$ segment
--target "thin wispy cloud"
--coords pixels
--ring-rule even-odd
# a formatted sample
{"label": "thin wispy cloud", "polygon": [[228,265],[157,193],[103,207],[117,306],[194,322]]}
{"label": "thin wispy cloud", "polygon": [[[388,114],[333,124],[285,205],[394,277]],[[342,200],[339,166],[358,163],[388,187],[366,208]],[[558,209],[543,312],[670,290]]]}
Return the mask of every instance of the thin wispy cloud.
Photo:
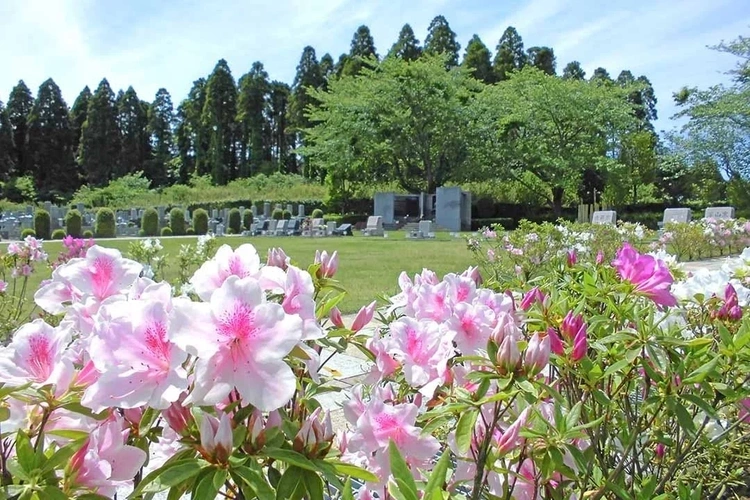
{"label": "thin wispy cloud", "polygon": [[158,88],[167,87],[176,103],[185,97],[193,81],[209,73],[219,58],[226,58],[237,79],[257,60],[262,61],[271,78],[291,83],[304,45],[312,45],[320,58],[327,51],[335,59],[348,50],[352,34],[361,23],[370,26],[379,54],[386,54],[404,23],[410,23],[421,41],[433,16],[443,14],[457,33],[463,50],[475,32],[492,51],[508,24],[517,27],[527,47],[545,44],[554,48],[559,72],[568,61],[579,60],[588,74],[601,65],[614,77],[627,68],[636,76],[645,75],[653,82],[659,102],[660,128],[671,128],[668,118],[675,112],[670,95],[684,85],[704,87],[728,79],[722,72],[733,66],[732,58],[705,47],[750,32],[750,4],[744,0],[658,0],[637,2],[586,0],[472,1],[450,0],[277,0],[273,2],[262,0],[182,0],[103,2],[96,0],[25,0],[0,3],[4,26],[0,33],[0,56],[5,70],[0,74],[0,100],[6,101],[11,88],[21,78],[34,90],[48,77],[56,79],[70,105],[85,84],[93,88],[105,76],[116,90],[132,85],[143,99],[150,100]]}

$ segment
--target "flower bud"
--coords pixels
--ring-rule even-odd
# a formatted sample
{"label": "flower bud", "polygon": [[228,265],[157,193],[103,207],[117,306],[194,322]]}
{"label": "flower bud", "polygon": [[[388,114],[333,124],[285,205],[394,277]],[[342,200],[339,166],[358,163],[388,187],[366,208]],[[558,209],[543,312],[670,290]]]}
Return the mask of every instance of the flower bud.
{"label": "flower bud", "polygon": [[184,392],[177,401],[172,403],[162,414],[170,428],[180,435],[186,437],[190,435],[190,426],[195,421],[189,409],[181,404],[187,396]]}
{"label": "flower bud", "polygon": [[521,357],[517,344],[517,340],[512,336],[506,336],[499,348],[496,359],[498,365],[500,369],[501,373],[510,373],[514,372],[520,363]]}
{"label": "flower bud", "polygon": [[333,307],[330,312],[330,319],[333,325],[341,329],[345,328],[345,326],[340,311],[337,307]]}
{"label": "flower bud", "polygon": [[574,316],[572,311],[569,311],[565,317],[560,328],[561,332],[566,339],[570,341],[573,340],[581,329],[585,329],[586,327],[584,323],[582,315],[578,314]]}
{"label": "flower bud", "polygon": [[220,420],[208,414],[204,414],[200,428],[200,437],[201,451],[204,457],[213,463],[221,464],[225,464],[232,453],[233,447],[233,436],[230,416],[226,413],[222,413]]}
{"label": "flower bud", "polygon": [[661,460],[664,458],[665,452],[666,451],[665,446],[663,443],[657,443],[655,447],[655,454],[658,459]]}
{"label": "flower bud", "polygon": [[321,265],[317,272],[317,276],[320,278],[332,278],[335,274],[338,268],[338,255],[336,250],[330,255],[325,251],[316,251],[314,263]]}
{"label": "flower bud", "polygon": [[330,412],[326,411],[323,421],[320,420],[321,408],[318,408],[310,414],[303,424],[293,441],[293,446],[294,450],[311,458],[324,458],[332,446],[334,435]]}
{"label": "flower bud", "polygon": [[520,442],[519,434],[522,427],[525,427],[527,422],[529,412],[529,408],[526,408],[519,416],[517,420],[507,429],[497,441],[496,445],[499,453],[502,455],[506,454],[519,446]]}
{"label": "flower bud", "polygon": [[600,250],[599,250],[596,257],[596,265],[601,265],[604,261],[604,253]]}
{"label": "flower bud", "polygon": [[520,306],[522,310],[527,311],[532,307],[534,303],[538,302],[543,304],[546,296],[538,287],[534,287],[523,296]]}
{"label": "flower bud", "polygon": [[551,352],[557,355],[564,355],[564,347],[560,338],[554,328],[549,327],[547,331],[547,335],[550,340],[550,348]]}
{"label": "flower bud", "polygon": [[538,373],[548,364],[550,355],[550,339],[548,335],[540,337],[538,332],[532,336],[529,342],[525,353],[524,366],[527,375],[532,376]]}
{"label": "flower bud", "polygon": [[367,306],[361,308],[357,314],[352,324],[351,330],[355,332],[359,332],[363,328],[372,321],[372,320],[376,306],[376,301],[374,301]]}
{"label": "flower bud", "polygon": [[478,266],[474,266],[469,268],[462,273],[461,277],[466,277],[472,279],[477,286],[481,285],[483,282]]}
{"label": "flower bud", "polygon": [[573,362],[577,362],[581,360],[586,354],[588,349],[587,336],[586,326],[584,325],[582,329],[578,331],[574,339],[573,346],[573,350],[571,355],[571,359]]}
{"label": "flower bud", "polygon": [[274,247],[268,249],[267,265],[282,268],[280,269],[286,270],[289,264],[289,259],[283,250],[283,249]]}
{"label": "flower bud", "polygon": [[250,455],[254,454],[261,450],[265,444],[266,440],[264,424],[262,412],[260,410],[256,409],[251,415],[248,422],[248,430],[247,439],[243,449]]}
{"label": "flower bud", "polygon": [[575,250],[571,250],[567,252],[567,265],[568,267],[572,267],[576,265],[577,261],[577,256]]}

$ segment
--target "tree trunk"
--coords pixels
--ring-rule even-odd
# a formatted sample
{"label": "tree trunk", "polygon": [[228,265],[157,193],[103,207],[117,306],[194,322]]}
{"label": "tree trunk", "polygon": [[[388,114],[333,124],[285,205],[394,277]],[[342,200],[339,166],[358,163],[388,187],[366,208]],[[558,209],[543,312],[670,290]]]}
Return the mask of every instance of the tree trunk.
{"label": "tree trunk", "polygon": [[554,218],[559,218],[562,214],[562,205],[564,192],[564,188],[560,187],[553,187],[552,190],[553,198],[553,202],[552,206]]}
{"label": "tree trunk", "polygon": [[633,202],[632,200],[633,205],[636,205],[638,201],[637,194],[638,184],[634,182],[633,187]]}

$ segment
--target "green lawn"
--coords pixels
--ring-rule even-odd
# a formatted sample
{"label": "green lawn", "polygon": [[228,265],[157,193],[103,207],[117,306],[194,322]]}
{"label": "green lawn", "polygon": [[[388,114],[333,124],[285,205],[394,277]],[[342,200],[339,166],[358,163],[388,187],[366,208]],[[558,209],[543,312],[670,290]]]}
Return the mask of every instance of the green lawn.
{"label": "green lawn", "polygon": [[[337,277],[348,293],[340,307],[343,313],[354,312],[383,292],[394,293],[398,290],[397,279],[402,270],[412,275],[427,267],[441,275],[450,272],[461,272],[472,264],[472,256],[462,238],[452,238],[446,233],[438,233],[437,240],[406,240],[403,232],[390,232],[388,238],[377,238],[360,236],[331,238],[273,237],[230,237],[220,238],[220,245],[225,243],[235,247],[245,243],[251,243],[256,247],[264,262],[269,247],[281,247],[296,264],[303,268],[312,263],[316,249],[325,250],[329,252],[338,251],[340,259]],[[181,244],[195,243],[196,237],[162,238],[163,253],[176,257]],[[126,256],[128,247],[132,240],[108,240],[98,242],[102,246],[120,249]],[[55,260],[62,247],[61,242],[51,241],[44,244],[45,250],[49,253],[51,262]],[[31,296],[41,280],[49,277],[50,271],[39,269],[35,274],[29,288]],[[168,259],[167,280],[175,276],[177,271],[175,259]]]}

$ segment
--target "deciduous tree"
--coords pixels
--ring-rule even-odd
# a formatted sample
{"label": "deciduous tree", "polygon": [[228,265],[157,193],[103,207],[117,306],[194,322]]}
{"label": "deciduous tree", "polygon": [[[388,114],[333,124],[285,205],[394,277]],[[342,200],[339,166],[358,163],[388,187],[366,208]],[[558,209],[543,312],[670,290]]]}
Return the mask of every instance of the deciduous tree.
{"label": "deciduous tree", "polygon": [[566,79],[585,80],[585,72],[578,61],[573,61],[568,63],[565,67],[563,71],[562,78]]}

